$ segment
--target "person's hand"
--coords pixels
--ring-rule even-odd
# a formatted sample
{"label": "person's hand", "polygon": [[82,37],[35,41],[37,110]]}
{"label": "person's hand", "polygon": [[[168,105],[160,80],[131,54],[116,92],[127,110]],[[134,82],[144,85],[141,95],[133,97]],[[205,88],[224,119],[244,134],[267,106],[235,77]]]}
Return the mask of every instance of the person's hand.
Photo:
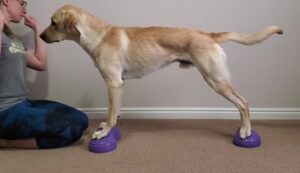
{"label": "person's hand", "polygon": [[25,25],[31,28],[36,32],[39,32],[39,25],[37,21],[34,17],[27,15],[25,15],[23,16],[25,20],[24,23]]}

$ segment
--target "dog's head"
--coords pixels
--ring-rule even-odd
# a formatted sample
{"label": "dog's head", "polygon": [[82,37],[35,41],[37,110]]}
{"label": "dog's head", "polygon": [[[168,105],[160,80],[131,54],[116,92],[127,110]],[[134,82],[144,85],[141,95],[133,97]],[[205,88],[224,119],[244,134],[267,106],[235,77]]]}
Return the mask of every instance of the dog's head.
{"label": "dog's head", "polygon": [[79,38],[80,34],[76,27],[77,22],[78,24],[79,17],[81,10],[78,8],[72,5],[65,5],[56,11],[51,18],[51,24],[44,30],[40,36],[45,42],[49,43],[58,42],[66,39],[70,40],[74,40],[77,38]]}

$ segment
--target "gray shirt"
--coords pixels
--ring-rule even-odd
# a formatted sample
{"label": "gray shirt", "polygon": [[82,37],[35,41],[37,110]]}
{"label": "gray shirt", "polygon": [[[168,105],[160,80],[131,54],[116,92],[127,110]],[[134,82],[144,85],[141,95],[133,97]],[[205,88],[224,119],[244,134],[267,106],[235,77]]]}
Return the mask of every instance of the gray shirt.
{"label": "gray shirt", "polygon": [[26,99],[28,95],[28,91],[27,86],[25,80],[26,64],[25,51],[24,47],[22,43],[16,39],[11,38],[4,33],[2,35],[2,41],[0,61],[0,112]]}

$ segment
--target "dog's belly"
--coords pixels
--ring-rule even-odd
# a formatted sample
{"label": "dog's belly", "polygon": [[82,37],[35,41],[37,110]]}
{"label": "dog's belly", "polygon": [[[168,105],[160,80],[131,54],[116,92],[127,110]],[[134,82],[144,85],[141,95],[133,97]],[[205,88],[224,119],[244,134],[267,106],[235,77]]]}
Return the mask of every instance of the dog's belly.
{"label": "dog's belly", "polygon": [[142,78],[142,77],[147,75],[170,64],[179,60],[182,59],[182,56],[174,55],[168,56],[162,56],[142,58],[133,58],[127,59],[128,61],[123,65],[124,69],[122,74],[122,78],[125,79]]}
{"label": "dog's belly", "polygon": [[161,68],[162,68],[168,64],[170,63],[166,63],[164,64],[157,64],[154,66],[142,67],[134,68],[124,69],[122,76],[123,79],[129,79],[142,78],[142,77],[147,75]]}
{"label": "dog's belly", "polygon": [[[155,71],[156,69],[148,69],[146,70],[138,70],[126,71],[126,69],[123,73],[122,78],[125,79],[131,79],[142,78],[142,77],[147,75]],[[156,68],[158,69],[160,68]]]}

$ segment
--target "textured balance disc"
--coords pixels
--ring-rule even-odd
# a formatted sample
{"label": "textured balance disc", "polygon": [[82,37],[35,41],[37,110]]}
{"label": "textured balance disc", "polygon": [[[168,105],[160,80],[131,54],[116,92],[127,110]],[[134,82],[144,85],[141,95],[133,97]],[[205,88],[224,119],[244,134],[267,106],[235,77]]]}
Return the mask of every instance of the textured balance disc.
{"label": "textured balance disc", "polygon": [[90,152],[99,153],[104,153],[112,151],[117,148],[117,139],[118,141],[121,137],[121,134],[119,129],[115,127],[111,129],[111,130],[108,134],[108,135],[100,139],[92,139],[89,143],[89,150]]}
{"label": "textured balance disc", "polygon": [[237,146],[247,148],[255,148],[260,146],[261,144],[261,140],[259,134],[257,132],[252,130],[250,136],[244,139],[240,138],[239,131],[237,131],[233,137],[233,143]]}
{"label": "textured balance disc", "polygon": [[113,127],[109,133],[113,133],[112,134],[114,137],[116,141],[120,140],[122,136],[121,137],[121,133],[119,129],[120,128],[114,127]]}

